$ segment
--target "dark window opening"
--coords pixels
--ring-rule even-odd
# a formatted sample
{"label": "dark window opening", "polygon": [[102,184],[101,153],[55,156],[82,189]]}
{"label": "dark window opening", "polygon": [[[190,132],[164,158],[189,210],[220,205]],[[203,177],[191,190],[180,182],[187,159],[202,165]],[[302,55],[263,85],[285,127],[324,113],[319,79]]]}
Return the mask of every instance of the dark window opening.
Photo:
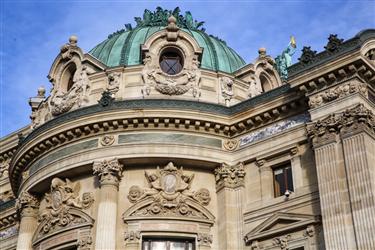
{"label": "dark window opening", "polygon": [[287,165],[284,165],[274,169],[273,174],[274,172],[274,187],[275,197],[278,197],[284,195],[287,190],[290,191],[294,191],[293,180],[292,173],[292,169],[290,164],[285,164]]}
{"label": "dark window opening", "polygon": [[195,246],[194,241],[193,239],[161,239],[156,238],[154,239],[144,239],[142,242],[142,250],[195,250]]}
{"label": "dark window opening", "polygon": [[183,58],[179,52],[175,49],[167,49],[161,54],[159,63],[162,70],[164,72],[170,75],[174,75],[180,73],[183,68]]}
{"label": "dark window opening", "polygon": [[75,64],[73,63],[66,68],[62,76],[62,80],[61,78],[62,84],[62,88],[64,91],[68,91],[73,87],[74,83],[74,75],[77,69]]}

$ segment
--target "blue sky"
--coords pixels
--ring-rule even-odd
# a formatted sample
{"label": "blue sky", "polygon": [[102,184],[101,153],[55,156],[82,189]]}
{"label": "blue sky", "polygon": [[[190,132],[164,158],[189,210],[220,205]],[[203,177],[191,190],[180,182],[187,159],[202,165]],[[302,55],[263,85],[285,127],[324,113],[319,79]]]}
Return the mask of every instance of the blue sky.
{"label": "blue sky", "polygon": [[354,36],[361,30],[368,28],[375,28],[375,1],[339,1],[335,0],[287,1],[166,1],[69,1],[65,0],[55,1],[32,1],[2,0],[1,4],[0,57],[1,61],[0,68],[0,100],[1,104],[0,115],[0,138],[28,124],[31,111],[28,102],[28,98],[36,95],[37,88],[42,85],[46,87],[48,94],[51,86],[46,77],[53,61],[59,52],[60,46],[67,42],[69,35],[74,34],[78,36],[78,45],[86,52],[107,38],[108,34],[123,28],[125,23],[134,23],[134,16],[142,16],[144,8],[153,10],[158,6],[169,9],[179,6],[183,12],[190,10],[197,21],[204,21],[207,33],[215,35],[226,41],[228,45],[235,50],[250,64],[257,55],[258,47],[266,47],[268,53],[272,56],[277,56],[288,43],[290,35],[295,35],[297,43],[298,50],[293,59],[295,63],[303,46],[311,46],[313,50],[321,51],[326,44],[330,33],[338,34],[340,38],[348,39]]}

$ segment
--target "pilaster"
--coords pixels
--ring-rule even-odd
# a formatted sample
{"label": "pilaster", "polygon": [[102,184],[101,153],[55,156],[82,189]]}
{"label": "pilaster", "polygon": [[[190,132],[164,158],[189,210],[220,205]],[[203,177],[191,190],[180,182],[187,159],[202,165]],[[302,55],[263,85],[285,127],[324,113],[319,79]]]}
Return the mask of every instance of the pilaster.
{"label": "pilaster", "polygon": [[260,175],[262,201],[265,201],[270,200],[274,198],[273,181],[273,173],[272,169],[267,163],[265,160],[259,160],[255,163],[258,167]]}
{"label": "pilaster", "polygon": [[243,249],[244,247],[243,234],[243,199],[244,179],[245,173],[243,163],[239,163],[232,166],[224,163],[215,170],[216,186],[217,191],[218,207],[219,248],[220,249]]}
{"label": "pilaster", "polygon": [[32,238],[35,231],[37,227],[37,218],[39,205],[39,201],[36,197],[25,191],[22,192],[17,200],[16,207],[20,214],[20,225],[18,238],[17,245],[17,250],[32,250]]}
{"label": "pilaster", "polygon": [[97,175],[99,179],[100,187],[99,201],[98,210],[97,220],[95,249],[104,249],[108,250],[112,249],[116,249],[116,233],[117,211],[118,191],[118,187],[121,175],[122,166],[117,159],[112,159],[110,160],[106,160],[95,162],[93,166],[93,173]]}

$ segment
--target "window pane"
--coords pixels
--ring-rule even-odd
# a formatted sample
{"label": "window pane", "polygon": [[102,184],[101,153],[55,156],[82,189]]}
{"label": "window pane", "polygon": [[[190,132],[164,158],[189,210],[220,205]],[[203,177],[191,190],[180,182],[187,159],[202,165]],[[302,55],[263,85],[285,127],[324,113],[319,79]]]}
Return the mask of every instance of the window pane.
{"label": "window pane", "polygon": [[290,164],[289,164],[276,169],[274,169],[274,185],[275,197],[281,196],[284,195],[287,190],[292,191],[294,191],[293,181],[292,174],[292,170]]}
{"label": "window pane", "polygon": [[159,241],[152,241],[151,245],[151,249],[154,250],[167,250],[167,242]]}
{"label": "window pane", "polygon": [[184,242],[171,242],[170,246],[170,250],[185,250],[185,247],[186,243]]}
{"label": "window pane", "polygon": [[290,167],[286,169],[287,181],[287,185],[288,183],[287,189],[290,191],[294,191],[293,181],[292,174],[292,170]]}

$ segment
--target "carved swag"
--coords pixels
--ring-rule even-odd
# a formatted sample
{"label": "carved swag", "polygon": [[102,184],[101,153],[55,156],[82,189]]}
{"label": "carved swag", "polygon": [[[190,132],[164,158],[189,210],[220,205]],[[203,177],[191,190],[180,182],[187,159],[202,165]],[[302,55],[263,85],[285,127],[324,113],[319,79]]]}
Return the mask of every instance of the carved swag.
{"label": "carved swag", "polygon": [[145,170],[146,179],[149,185],[149,188],[141,188],[138,186],[132,186],[129,191],[128,198],[131,203],[136,203],[134,206],[145,201],[146,207],[141,207],[129,215],[131,216],[152,216],[156,215],[163,216],[184,216],[196,218],[205,218],[205,217],[196,204],[207,206],[211,199],[209,191],[205,188],[202,188],[196,191],[191,191],[192,182],[194,178],[194,174],[190,175],[185,174],[182,167],[178,170],[171,161],[163,169],[157,168],[156,172],[152,173]]}

